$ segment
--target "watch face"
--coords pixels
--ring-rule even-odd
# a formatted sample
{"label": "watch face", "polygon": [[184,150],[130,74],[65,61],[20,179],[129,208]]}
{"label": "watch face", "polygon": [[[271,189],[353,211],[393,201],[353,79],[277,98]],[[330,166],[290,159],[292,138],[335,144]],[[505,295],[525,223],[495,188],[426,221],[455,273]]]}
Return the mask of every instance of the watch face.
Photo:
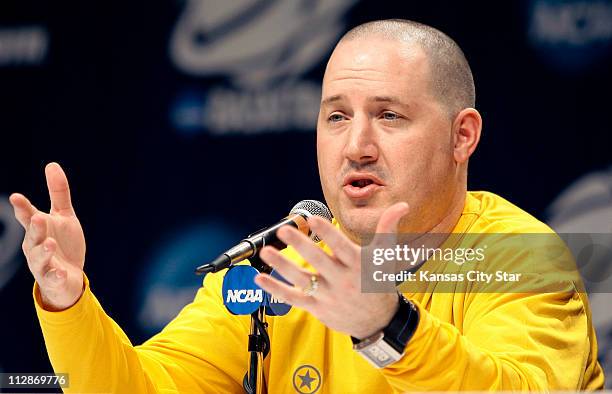
{"label": "watch face", "polygon": [[382,336],[379,340],[364,347],[358,350],[359,353],[374,366],[377,368],[382,368],[399,360],[402,356],[402,354],[398,353],[395,349],[385,342]]}
{"label": "watch face", "polygon": [[412,336],[418,325],[419,317],[418,310],[411,302],[404,298],[402,294],[399,294],[399,306],[398,310],[387,327],[383,331],[373,335],[361,341],[352,338],[354,344],[353,348],[359,353],[376,368],[383,368],[401,359],[403,355],[406,345]]}
{"label": "watch face", "polygon": [[377,364],[384,364],[386,363],[391,359],[389,355],[380,348],[379,346],[374,345],[365,351],[367,352],[370,358],[375,360]]}

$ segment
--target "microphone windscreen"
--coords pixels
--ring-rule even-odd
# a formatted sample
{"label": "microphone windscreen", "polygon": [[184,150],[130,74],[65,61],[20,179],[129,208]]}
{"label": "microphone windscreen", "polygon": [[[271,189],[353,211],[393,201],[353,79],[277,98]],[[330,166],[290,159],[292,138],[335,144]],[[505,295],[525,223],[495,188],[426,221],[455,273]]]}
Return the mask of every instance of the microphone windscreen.
{"label": "microphone windscreen", "polygon": [[[291,209],[290,214],[298,214],[305,217],[316,216],[323,218],[331,223],[333,217],[328,207],[323,203],[319,201],[315,200],[303,200],[298,203]],[[319,242],[320,238],[312,231],[310,233],[310,238],[315,242]]]}

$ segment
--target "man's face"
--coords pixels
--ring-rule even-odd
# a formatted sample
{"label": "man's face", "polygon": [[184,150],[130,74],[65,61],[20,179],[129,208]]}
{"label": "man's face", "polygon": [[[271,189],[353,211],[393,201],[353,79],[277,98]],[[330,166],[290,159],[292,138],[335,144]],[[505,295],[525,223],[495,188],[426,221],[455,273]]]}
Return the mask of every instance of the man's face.
{"label": "man's face", "polygon": [[317,127],[318,164],[323,191],[327,202],[344,231],[356,242],[362,235],[375,232],[376,225],[383,211],[394,203],[406,200],[410,206],[410,212],[401,222],[400,229],[405,232],[427,232],[448,214],[452,198],[456,192],[457,166],[453,157],[452,121],[429,87],[429,66],[426,56],[420,47],[394,40],[379,38],[368,38],[344,42],[336,48],[328,64],[323,82],[321,104]]}

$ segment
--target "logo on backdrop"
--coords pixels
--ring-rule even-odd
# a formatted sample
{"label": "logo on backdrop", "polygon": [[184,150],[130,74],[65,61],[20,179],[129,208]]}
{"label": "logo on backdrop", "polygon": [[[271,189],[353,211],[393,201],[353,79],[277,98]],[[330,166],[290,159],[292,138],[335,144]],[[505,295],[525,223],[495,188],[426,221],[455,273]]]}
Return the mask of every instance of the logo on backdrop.
{"label": "logo on backdrop", "polygon": [[217,256],[219,250],[232,245],[235,240],[244,232],[229,226],[221,220],[212,219],[192,226],[188,226],[163,237],[142,266],[144,270],[141,276],[139,299],[135,300],[135,304],[138,311],[138,320],[140,328],[147,334],[153,334],[158,332],[171,320],[175,317],[185,305],[191,302],[202,284],[202,278],[193,274],[193,268],[199,262],[209,260]]}
{"label": "logo on backdrop", "polygon": [[21,250],[20,246],[23,239],[24,231],[13,215],[13,210],[8,200],[8,197],[0,194],[0,290],[9,281],[19,266],[20,262],[19,255]]}
{"label": "logo on backdrop", "polygon": [[[610,240],[604,244],[612,245],[612,166],[606,170],[587,174],[576,181],[558,196],[548,209],[548,224],[559,233],[568,233],[593,233]],[[599,285],[603,288],[597,288],[598,283],[586,281],[594,325],[598,336],[598,357],[607,377],[612,373],[612,316],[610,312],[610,305],[612,301],[612,293],[605,290],[603,282]],[[584,275],[593,278],[604,278],[612,276],[612,255],[609,248],[594,248],[589,250],[591,263],[584,267]],[[608,380],[605,385],[605,389],[612,389],[612,383]]]}
{"label": "logo on backdrop", "polygon": [[565,1],[551,0],[532,0],[529,10],[528,37],[532,45],[536,47],[543,61],[547,63],[552,67],[564,72],[574,72],[583,71],[594,65],[604,57],[609,55],[612,44],[612,0],[606,0],[591,1],[587,0],[569,0]]}
{"label": "logo on backdrop", "polygon": [[[135,302],[138,313],[139,328],[149,335],[158,332],[179,313],[182,308],[193,300],[198,290],[202,285],[202,278],[193,274],[194,266],[203,261],[209,261],[216,257],[219,251],[229,248],[245,231],[228,226],[223,220],[211,220],[181,229],[163,238],[150,256],[146,258],[146,264],[142,264],[144,271],[141,276],[139,297]],[[251,271],[250,281],[253,285],[246,284],[242,287],[231,287],[236,291],[231,293],[230,301],[239,304],[265,303],[267,315],[285,315],[292,307],[262,291],[253,281],[254,275]],[[19,251],[23,232],[19,234],[15,249]],[[273,271],[271,275],[287,283],[289,283]],[[224,303],[228,298],[228,294],[224,293]],[[6,273],[0,269],[0,278]],[[247,266],[236,266],[232,270],[238,267],[254,268]],[[258,288],[261,293],[257,293]]]}
{"label": "logo on backdrop", "polygon": [[256,0],[212,1],[188,0],[175,26],[170,40],[169,55],[178,70],[191,76],[211,78],[226,77],[229,83],[215,84],[204,89],[188,88],[180,92],[171,107],[170,119],[175,128],[186,135],[204,132],[220,135],[227,134],[250,134],[293,130],[312,131],[315,127],[320,97],[320,83],[301,79],[302,75],[323,62],[344,29],[343,16],[357,0],[334,0],[318,1],[302,0],[288,1]]}
{"label": "logo on backdrop", "polygon": [[28,26],[4,27],[0,28],[0,67],[5,66],[37,66],[44,62],[48,51],[49,43],[49,35],[45,27],[36,25]]}

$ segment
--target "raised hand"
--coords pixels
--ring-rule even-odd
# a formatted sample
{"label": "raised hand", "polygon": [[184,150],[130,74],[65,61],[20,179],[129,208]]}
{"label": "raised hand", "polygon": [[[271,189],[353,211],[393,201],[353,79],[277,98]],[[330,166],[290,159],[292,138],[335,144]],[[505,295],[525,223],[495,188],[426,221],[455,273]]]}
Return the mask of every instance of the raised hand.
{"label": "raised hand", "polygon": [[[272,247],[266,246],[261,251],[260,256],[267,264],[275,269],[285,278],[297,287],[292,287],[266,274],[260,274],[255,278],[256,283],[266,291],[291,304],[309,312],[330,328],[347,333],[357,338],[364,338],[377,332],[387,325],[399,307],[397,292],[393,291],[386,293],[362,293],[361,288],[361,248],[330,223],[313,215],[308,220],[310,227],[322,239],[327,243],[333,252],[333,257],[327,254],[307,237],[292,227],[284,225],[277,233],[279,239],[291,246],[317,270],[318,286],[315,294],[306,294],[302,289],[308,288],[313,273],[297,266]],[[384,234],[396,234],[399,221],[408,211],[408,204],[401,202],[393,205],[386,209],[381,216],[376,231],[379,236],[375,237],[371,244],[383,243]]]}
{"label": "raised hand", "polygon": [[44,306],[48,310],[63,310],[73,305],[80,297],[84,289],[83,272],[86,246],[82,228],[72,206],[68,181],[62,168],[56,163],[50,163],[45,167],[45,172],[51,204],[50,212],[46,213],[39,210],[22,194],[15,193],[10,196],[10,201],[14,209],[16,218],[26,231],[22,247],[28,263],[29,268],[38,284]]}

